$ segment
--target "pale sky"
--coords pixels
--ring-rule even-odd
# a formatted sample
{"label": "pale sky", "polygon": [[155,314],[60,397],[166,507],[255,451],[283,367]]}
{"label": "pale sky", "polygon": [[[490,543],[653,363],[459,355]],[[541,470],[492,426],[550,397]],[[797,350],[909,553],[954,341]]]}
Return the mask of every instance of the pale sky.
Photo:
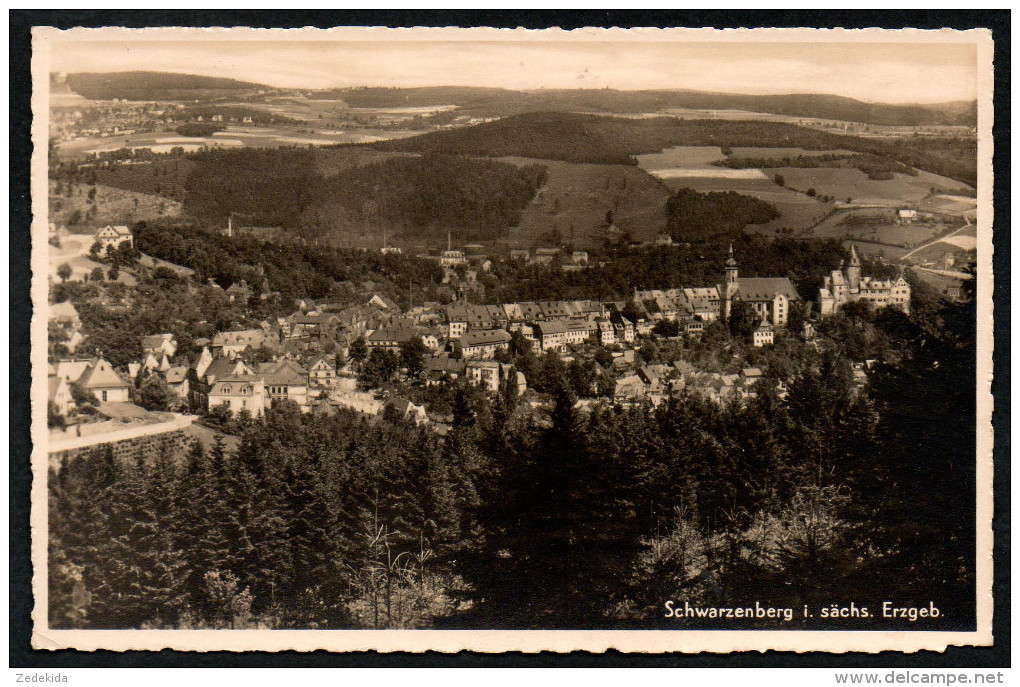
{"label": "pale sky", "polygon": [[50,71],[63,72],[150,70],[227,77],[280,87],[311,88],[362,86],[400,87],[454,85],[531,89],[546,88],[685,89],[752,94],[817,93],[841,95],[872,102],[923,103],[976,99],[977,50],[971,43],[754,42],[590,41],[403,41],[357,41],[210,40],[57,41],[52,44]]}

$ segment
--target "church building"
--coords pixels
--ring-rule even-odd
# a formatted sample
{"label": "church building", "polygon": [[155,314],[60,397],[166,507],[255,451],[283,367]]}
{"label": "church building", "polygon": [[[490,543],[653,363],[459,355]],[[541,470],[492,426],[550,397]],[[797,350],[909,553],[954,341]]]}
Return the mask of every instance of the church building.
{"label": "church building", "polygon": [[732,304],[739,301],[749,304],[758,316],[759,320],[775,327],[785,327],[789,319],[790,304],[801,299],[792,283],[787,277],[742,278],[738,276],[738,267],[731,244],[725,267],[724,283],[717,287],[721,301],[721,315],[724,321],[728,320],[732,309]]}

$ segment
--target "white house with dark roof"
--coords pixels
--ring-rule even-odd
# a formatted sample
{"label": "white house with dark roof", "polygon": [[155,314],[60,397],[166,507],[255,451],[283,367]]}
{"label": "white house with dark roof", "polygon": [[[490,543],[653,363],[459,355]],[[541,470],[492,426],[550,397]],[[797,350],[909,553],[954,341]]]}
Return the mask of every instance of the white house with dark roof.
{"label": "white house with dark roof", "polygon": [[98,230],[95,235],[96,242],[100,244],[101,249],[104,253],[108,247],[117,248],[123,243],[133,247],[133,233],[129,227],[122,225],[108,225]]}

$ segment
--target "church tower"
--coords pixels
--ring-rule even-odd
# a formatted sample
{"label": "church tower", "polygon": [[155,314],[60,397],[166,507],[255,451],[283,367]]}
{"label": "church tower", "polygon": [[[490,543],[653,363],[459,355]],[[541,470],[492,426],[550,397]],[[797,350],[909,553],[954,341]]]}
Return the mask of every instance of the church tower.
{"label": "church tower", "polygon": [[860,261],[856,251],[855,246],[851,243],[851,254],[850,261],[846,269],[846,279],[849,291],[854,294],[859,293],[860,289],[861,267]]}
{"label": "church tower", "polygon": [[734,253],[732,245],[730,243],[728,259],[725,264],[725,283],[727,286],[737,284],[738,276],[738,267],[734,257]]}
{"label": "church tower", "polygon": [[738,267],[734,255],[732,243],[729,248],[729,255],[725,265],[725,272],[724,283],[721,287],[722,293],[720,294],[722,301],[722,317],[724,321],[728,321],[730,316],[732,301],[736,295],[738,288]]}

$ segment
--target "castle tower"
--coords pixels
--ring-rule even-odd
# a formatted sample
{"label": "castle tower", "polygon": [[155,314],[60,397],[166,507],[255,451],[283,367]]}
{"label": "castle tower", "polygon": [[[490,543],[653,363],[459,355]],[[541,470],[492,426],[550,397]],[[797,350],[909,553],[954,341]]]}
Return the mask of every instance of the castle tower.
{"label": "castle tower", "polygon": [[854,294],[859,293],[860,289],[861,267],[860,261],[856,251],[855,246],[851,243],[851,254],[850,261],[846,269],[846,279],[849,291]]}

